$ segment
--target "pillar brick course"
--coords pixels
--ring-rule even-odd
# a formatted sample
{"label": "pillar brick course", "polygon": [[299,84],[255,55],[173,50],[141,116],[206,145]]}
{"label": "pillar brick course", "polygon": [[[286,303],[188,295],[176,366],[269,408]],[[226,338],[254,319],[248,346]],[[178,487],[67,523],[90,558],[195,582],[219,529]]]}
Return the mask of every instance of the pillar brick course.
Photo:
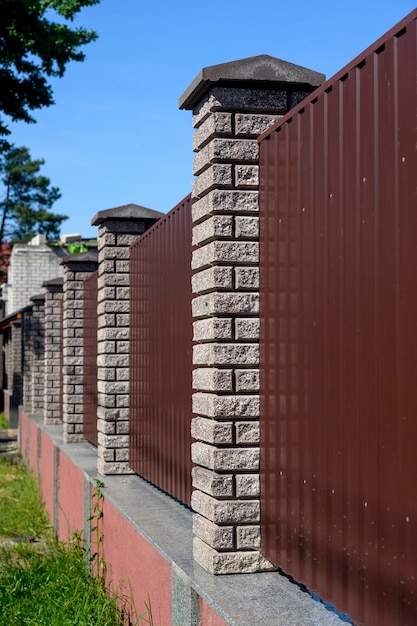
{"label": "pillar brick course", "polygon": [[43,412],[44,406],[44,380],[45,320],[45,293],[31,298],[33,304],[31,321],[32,357],[31,372],[32,376],[31,389],[31,401],[30,405],[33,412]]}
{"label": "pillar brick course", "polygon": [[32,396],[32,369],[33,351],[32,342],[33,338],[32,329],[32,306],[26,306],[22,313],[22,345],[21,343],[22,357],[21,363],[22,365],[22,402],[25,407],[31,408]]}
{"label": "pillar brick course", "polygon": [[68,443],[75,443],[83,440],[83,386],[84,375],[83,359],[84,333],[83,328],[84,296],[83,281],[91,275],[97,268],[97,254],[95,250],[89,252],[67,256],[62,259],[61,263],[64,269],[63,290],[63,367],[62,371],[63,381],[63,433],[64,441]]}
{"label": "pillar brick course", "polygon": [[323,80],[324,76],[264,55],[204,69],[180,99],[180,107],[193,110],[193,149],[195,153],[192,214],[193,222],[192,288],[194,296],[192,306],[194,322],[193,375],[193,409],[192,436],[196,441],[192,446],[193,471],[194,557],[203,567],[216,574],[272,570],[274,566],[260,554],[259,345],[259,224],[258,214],[259,154],[257,137]]}
{"label": "pillar brick course", "polygon": [[129,336],[130,314],[130,245],[163,215],[141,206],[131,204],[99,212],[92,220],[92,224],[99,226],[98,239],[98,372],[98,470],[102,475],[133,473],[129,466]]}
{"label": "pillar brick course", "polygon": [[62,348],[63,344],[62,329],[62,316],[63,278],[58,278],[46,282],[42,285],[46,288],[45,303],[45,350],[44,395],[44,424],[56,424],[62,422],[62,414],[61,410],[62,406]]}

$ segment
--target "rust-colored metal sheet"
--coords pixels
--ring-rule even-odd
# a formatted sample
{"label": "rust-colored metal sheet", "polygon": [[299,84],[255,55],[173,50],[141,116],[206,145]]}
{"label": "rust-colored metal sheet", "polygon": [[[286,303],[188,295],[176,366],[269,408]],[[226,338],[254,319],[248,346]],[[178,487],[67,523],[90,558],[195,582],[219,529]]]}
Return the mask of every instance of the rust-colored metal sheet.
{"label": "rust-colored metal sheet", "polygon": [[98,295],[98,270],[84,280],[84,307],[83,330],[84,339],[83,356],[84,381],[83,394],[83,412],[84,416],[83,431],[85,439],[96,446],[98,445],[97,422],[97,357],[98,343],[97,339],[98,329],[97,303]]}
{"label": "rust-colored metal sheet", "polygon": [[277,126],[261,138],[261,495],[262,547],[264,554],[294,578],[353,618],[354,623],[383,626],[412,626],[417,624],[417,503],[415,483],[417,472],[417,387],[415,379],[417,360],[417,291],[414,284],[417,261],[417,86],[417,47],[416,26],[417,10],[281,120]]}
{"label": "rust-colored metal sheet", "polygon": [[130,364],[130,465],[135,472],[186,504],[190,504],[191,492],[190,428],[191,418],[192,370],[191,266],[191,197],[188,196],[132,244],[130,260],[131,265]]}

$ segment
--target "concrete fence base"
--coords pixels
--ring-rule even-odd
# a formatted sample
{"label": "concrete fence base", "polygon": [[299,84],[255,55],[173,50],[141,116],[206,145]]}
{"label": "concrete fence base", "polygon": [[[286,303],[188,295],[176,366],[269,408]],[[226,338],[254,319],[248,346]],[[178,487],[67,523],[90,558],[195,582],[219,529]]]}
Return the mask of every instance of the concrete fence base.
{"label": "concrete fence base", "polygon": [[243,575],[212,576],[192,559],[192,512],[135,475],[102,477],[97,471],[96,448],[85,442],[67,444],[63,439],[62,428],[58,425],[45,425],[42,415],[32,414],[20,406],[19,441],[22,455],[40,482],[42,497],[58,538],[67,541],[75,531],[83,531],[87,544],[90,539],[91,498],[97,478],[104,481],[102,531],[104,536],[102,549],[114,587],[125,593],[132,591],[138,611],[143,611],[149,595],[155,624],[159,626],[252,626],[259,624],[266,626],[305,626],[322,625],[341,626],[343,622],[336,615],[277,572]]}

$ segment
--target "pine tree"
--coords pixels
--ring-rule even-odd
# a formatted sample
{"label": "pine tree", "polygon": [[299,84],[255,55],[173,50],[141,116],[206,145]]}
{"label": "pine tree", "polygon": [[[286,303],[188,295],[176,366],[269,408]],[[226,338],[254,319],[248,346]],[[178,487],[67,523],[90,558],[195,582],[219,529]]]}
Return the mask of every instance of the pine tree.
{"label": "pine tree", "polygon": [[50,210],[53,205],[61,196],[59,189],[51,186],[50,179],[39,174],[41,167],[44,163],[43,159],[32,160],[28,148],[12,146],[9,150],[3,153],[0,158],[0,182],[3,187],[3,196],[0,202],[1,219],[0,230],[0,244],[5,240],[16,242],[26,242],[37,234],[43,234],[49,239],[59,238],[60,228],[63,221],[67,219],[67,216],[54,213]]}

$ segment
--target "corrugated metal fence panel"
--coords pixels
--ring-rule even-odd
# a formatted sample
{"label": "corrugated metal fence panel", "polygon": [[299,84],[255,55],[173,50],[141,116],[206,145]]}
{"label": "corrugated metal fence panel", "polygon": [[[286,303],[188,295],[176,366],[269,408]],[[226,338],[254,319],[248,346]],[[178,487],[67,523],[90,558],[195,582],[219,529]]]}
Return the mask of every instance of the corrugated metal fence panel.
{"label": "corrugated metal fence panel", "polygon": [[189,195],[131,246],[131,319],[130,330],[131,352],[130,395],[130,464],[134,471],[183,502],[189,505],[191,495],[190,424],[191,418],[192,362],[191,273],[191,199]]}
{"label": "corrugated metal fence panel", "polygon": [[417,361],[417,293],[415,277],[417,261],[416,11],[404,25],[366,53],[366,57],[320,89],[261,141],[261,327],[262,537],[264,554],[288,573],[360,623],[384,626],[417,624],[417,504],[415,480],[417,473],[417,387],[415,377]]}
{"label": "corrugated metal fence panel", "polygon": [[96,446],[98,445],[97,425],[97,347],[98,321],[97,310],[98,288],[98,270],[84,280],[84,319],[83,323],[84,335],[83,361],[84,371],[83,406],[84,421],[83,425],[84,431],[84,437],[91,443]]}

